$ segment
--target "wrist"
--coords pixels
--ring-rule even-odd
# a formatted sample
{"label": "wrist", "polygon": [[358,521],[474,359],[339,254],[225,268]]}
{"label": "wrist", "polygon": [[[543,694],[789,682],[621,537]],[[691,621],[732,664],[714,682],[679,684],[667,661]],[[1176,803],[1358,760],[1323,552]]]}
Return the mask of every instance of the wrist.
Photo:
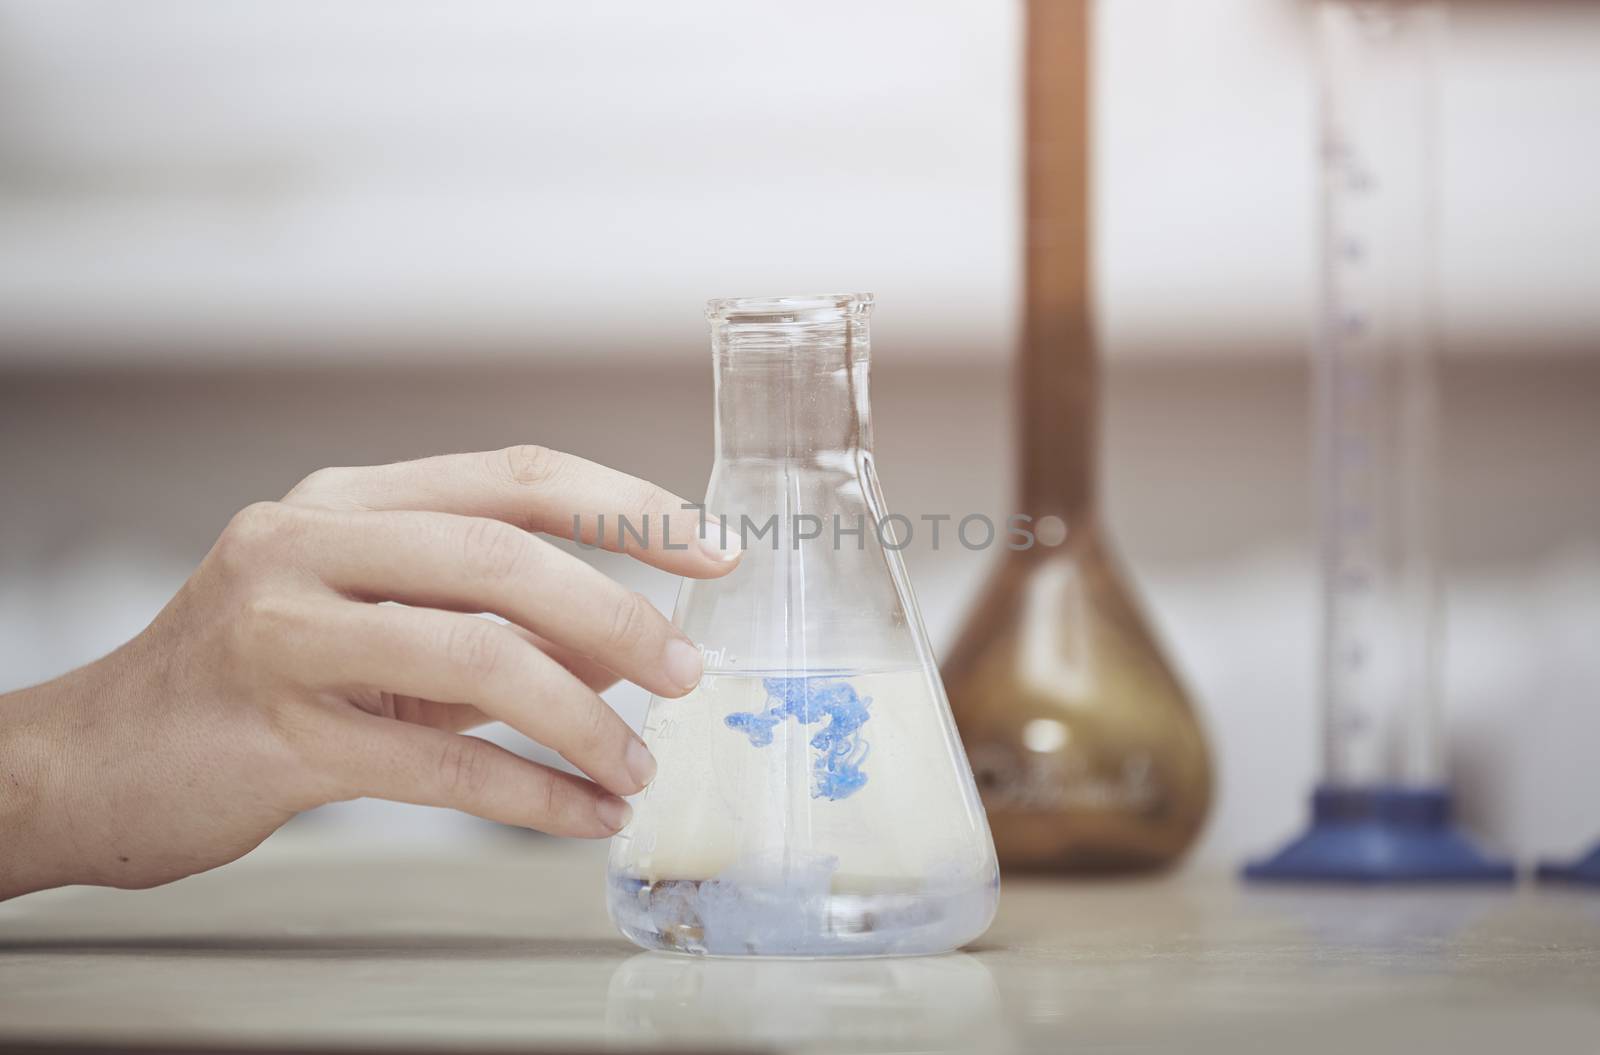
{"label": "wrist", "polygon": [[70,856],[64,852],[65,831],[51,819],[52,804],[59,804],[60,777],[70,745],[64,742],[60,709],[62,684],[73,676],[69,675],[57,681],[0,696],[0,900],[73,882]]}

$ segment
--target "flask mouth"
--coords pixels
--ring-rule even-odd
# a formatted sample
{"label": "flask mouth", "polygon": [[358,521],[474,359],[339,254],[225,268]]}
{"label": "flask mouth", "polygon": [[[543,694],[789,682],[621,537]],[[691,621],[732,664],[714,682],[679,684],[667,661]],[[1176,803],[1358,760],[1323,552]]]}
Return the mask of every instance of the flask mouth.
{"label": "flask mouth", "polygon": [[821,323],[842,319],[866,317],[874,306],[872,293],[859,293],[761,297],[719,298],[707,302],[706,317],[714,322],[766,325]]}

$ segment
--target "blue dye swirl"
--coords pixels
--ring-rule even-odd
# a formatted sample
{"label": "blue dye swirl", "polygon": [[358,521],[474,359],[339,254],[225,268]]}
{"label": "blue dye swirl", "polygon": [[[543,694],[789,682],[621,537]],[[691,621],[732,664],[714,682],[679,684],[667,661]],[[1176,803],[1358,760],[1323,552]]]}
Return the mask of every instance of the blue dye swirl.
{"label": "blue dye swirl", "polygon": [[821,752],[813,764],[812,797],[833,800],[843,799],[861,788],[868,780],[861,767],[870,749],[859,729],[868,720],[871,697],[860,697],[852,686],[840,679],[827,677],[763,678],[771,705],[762,713],[738,712],[725,717],[726,726],[746,734],[754,747],[771,745],[775,726],[791,716],[804,726],[828,719],[828,724],[813,736],[809,745]]}

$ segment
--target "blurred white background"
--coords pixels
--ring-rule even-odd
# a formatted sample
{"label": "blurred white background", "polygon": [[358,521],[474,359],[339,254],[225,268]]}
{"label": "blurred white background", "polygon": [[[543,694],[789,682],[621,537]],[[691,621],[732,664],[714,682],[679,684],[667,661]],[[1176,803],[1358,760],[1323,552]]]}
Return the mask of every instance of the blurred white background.
{"label": "blurred white background", "polygon": [[[248,0],[0,0],[0,689],[29,684],[97,656],[145,625],[239,505],[280,494],[311,468],[529,441],[567,448],[697,494],[710,461],[709,372],[700,302],[713,295],[868,289],[877,292],[875,397],[887,497],[903,513],[1005,511],[1009,502],[1009,359],[1019,277],[1018,8],[985,0],[776,5],[704,0],[678,4]],[[1312,568],[1303,336],[1312,304],[1314,195],[1311,73],[1298,0],[1102,0],[1096,36],[1096,279],[1107,358],[1106,502],[1130,563],[1205,712],[1221,763],[1221,797],[1197,862],[1219,868],[1270,845],[1298,822],[1314,769]],[[1600,831],[1600,706],[1600,288],[1600,4],[1480,4],[1458,8],[1440,88],[1447,174],[1440,194],[1451,755],[1469,818],[1515,852],[1571,851]],[[948,644],[986,565],[984,554],[908,553],[936,644]],[[429,812],[359,803],[305,826],[400,838],[470,837],[473,825]],[[670,608],[672,581],[603,557],[604,565]],[[637,721],[644,699],[625,687],[614,702]]]}
{"label": "blurred white background", "polygon": [[[983,0],[819,0],[804,6],[712,0],[673,4],[410,0],[144,0],[0,0],[0,345],[7,360],[324,361],[331,350],[384,362],[455,354],[523,361],[694,358],[702,340],[691,306],[712,294],[873,288],[908,355],[1002,358],[1017,285],[1019,178],[1017,86],[1020,6]],[[1104,330],[1114,355],[1296,352],[1308,309],[1313,202],[1312,77],[1301,0],[1102,0],[1095,44],[1099,282]],[[1453,350],[1569,350],[1600,330],[1593,279],[1600,228],[1600,6],[1578,3],[1460,4],[1440,80],[1447,178],[1439,201],[1445,329]]]}

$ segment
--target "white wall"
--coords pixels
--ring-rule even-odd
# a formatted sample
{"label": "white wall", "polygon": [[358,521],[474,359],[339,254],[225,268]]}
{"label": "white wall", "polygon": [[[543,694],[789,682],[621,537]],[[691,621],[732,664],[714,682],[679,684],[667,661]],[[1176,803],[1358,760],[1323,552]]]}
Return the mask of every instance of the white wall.
{"label": "white wall", "polygon": [[[1007,348],[1018,276],[1018,4],[978,0],[817,0],[803,7],[741,0],[584,4],[503,0],[143,0],[0,0],[0,361],[316,361],[330,354],[430,362],[443,341],[460,357],[578,361],[591,355],[693,363],[703,341],[697,307],[707,296],[867,288],[881,295],[880,332],[899,331],[920,358],[1001,361]],[[1298,345],[1310,307],[1314,176],[1309,62],[1299,0],[1102,0],[1096,38],[1098,285],[1112,355],[1280,354]],[[1600,299],[1592,295],[1600,219],[1600,6],[1519,3],[1460,6],[1441,84],[1447,175],[1440,190],[1443,303],[1452,347],[1499,352],[1582,348],[1600,328]]]}

